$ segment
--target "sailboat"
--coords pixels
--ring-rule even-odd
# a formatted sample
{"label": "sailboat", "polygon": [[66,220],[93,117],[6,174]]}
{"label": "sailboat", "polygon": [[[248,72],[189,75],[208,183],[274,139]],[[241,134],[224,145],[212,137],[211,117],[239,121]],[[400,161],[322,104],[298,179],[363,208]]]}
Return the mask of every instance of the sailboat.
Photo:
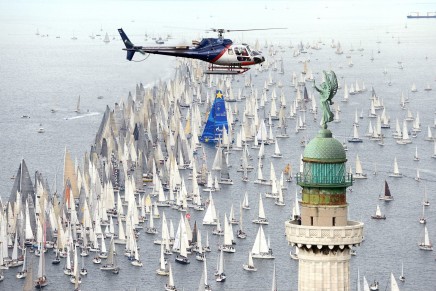
{"label": "sailboat", "polygon": [[362,165],[361,164],[358,154],[356,156],[356,160],[355,165],[356,163],[355,175],[353,175],[353,178],[356,179],[366,179],[367,177],[367,175],[363,173]]}
{"label": "sailboat", "polygon": [[177,291],[177,288],[175,287],[174,280],[172,272],[171,264],[169,264],[169,278],[168,282],[165,286],[165,290],[168,291]]}
{"label": "sailboat", "polygon": [[432,158],[436,158],[436,140],[435,138],[434,145],[434,151],[432,157]]}
{"label": "sailboat", "polygon": [[364,141],[359,137],[358,128],[357,130],[357,125],[355,124],[353,124],[353,135],[352,137],[348,139],[348,142],[356,143],[359,142],[359,143]]}
{"label": "sailboat", "polygon": [[103,42],[105,43],[109,43],[110,41],[108,33],[106,32]]}
{"label": "sailboat", "polygon": [[408,131],[409,132],[407,125],[407,121],[405,120],[403,120],[403,125],[402,134],[400,139],[397,139],[397,144],[399,144],[403,145],[412,143],[412,139],[411,141]]}
{"label": "sailboat", "polygon": [[280,185],[278,181],[277,180],[278,188],[277,186],[278,190],[278,195],[274,203],[276,205],[281,206],[285,206],[284,200],[282,187]]}
{"label": "sailboat", "polygon": [[403,263],[402,261],[401,274],[399,277],[399,280],[403,282],[404,282],[406,278],[405,279],[404,272],[404,268]]}
{"label": "sailboat", "polygon": [[229,165],[225,156],[225,154],[223,150],[222,152],[221,164],[220,171],[220,179],[218,183],[223,184],[229,185],[233,185],[233,183],[232,179],[230,179],[229,169]]}
{"label": "sailboat", "polygon": [[213,198],[212,196],[212,192],[210,192],[209,195],[209,202],[202,224],[205,225],[217,225],[218,220],[217,217],[216,210],[214,204]]}
{"label": "sailboat", "polygon": [[216,142],[221,139],[224,128],[228,133],[228,123],[227,119],[225,103],[222,91],[220,90],[216,90],[216,95],[211,109],[208,115],[208,118],[202,134],[199,140],[207,143],[212,142]]}
{"label": "sailboat", "polygon": [[257,218],[251,221],[254,223],[259,224],[269,224],[269,222],[267,218],[266,217],[264,208],[261,194],[259,194],[258,211],[258,218]]}
{"label": "sailboat", "polygon": [[431,126],[427,126],[427,136],[425,138],[426,141],[433,141],[436,139],[433,136],[432,131],[430,127]]}
{"label": "sailboat", "polygon": [[389,174],[390,177],[401,178],[402,176],[402,175],[399,171],[398,162],[397,164],[397,159],[395,156],[394,161],[394,166],[393,173]]}
{"label": "sailboat", "polygon": [[432,244],[429,237],[427,226],[424,226],[424,235],[423,239],[418,245],[421,250],[432,251],[433,249]]}
{"label": "sailboat", "polygon": [[374,219],[386,219],[386,216],[384,215],[382,215],[379,205],[377,205],[377,207],[375,215],[372,215],[371,218]]}
{"label": "sailboat", "polygon": [[106,264],[100,267],[100,270],[108,271],[112,271],[114,274],[118,274],[119,270],[119,268],[117,265],[114,253],[115,251],[115,246],[113,237],[112,236],[110,243],[110,245],[108,255],[106,260]]}
{"label": "sailboat", "polygon": [[420,175],[419,168],[417,168],[416,175],[414,179],[416,180],[414,181],[420,182],[421,180]]}
{"label": "sailboat", "polygon": [[43,128],[42,124],[40,124],[38,129],[37,132],[40,133],[44,133],[45,131],[44,126]]}
{"label": "sailboat", "polygon": [[229,222],[227,218],[227,216],[225,213],[224,226],[224,242],[223,244],[219,246],[219,249],[225,252],[232,253],[236,252],[235,251],[235,249],[233,246],[233,235],[232,226]]}
{"label": "sailboat", "polygon": [[[38,272],[37,279],[35,282],[35,288],[37,289],[41,289],[48,285],[48,280],[45,271],[45,256],[44,251],[41,251],[41,253],[39,259]],[[42,245],[43,245],[42,241],[40,244],[40,248],[41,250],[43,249]]]}
{"label": "sailboat", "polygon": [[155,226],[154,225],[154,220],[153,209],[151,206],[150,211],[149,221],[149,225],[145,230],[145,232],[149,234],[157,234],[157,230]]}
{"label": "sailboat", "polygon": [[134,255],[133,260],[131,262],[132,265],[138,267],[142,267],[143,265],[142,261],[140,259],[139,252],[136,241],[134,238],[133,240],[134,248],[133,246]]}
{"label": "sailboat", "polygon": [[393,200],[393,196],[392,196],[387,182],[385,179],[384,187],[384,191],[383,195],[379,195],[379,200],[382,200],[389,201]]}
{"label": "sailboat", "polygon": [[74,111],[74,112],[79,113],[80,113],[80,95],[79,95],[77,103],[76,108]]}
{"label": "sailboat", "polygon": [[249,271],[254,272],[252,271],[257,271],[257,269],[254,265],[254,264],[251,252],[249,252],[248,263],[244,264],[243,265],[243,269]]}
{"label": "sailboat", "polygon": [[196,260],[200,261],[204,261],[206,257],[203,249],[202,243],[200,230],[198,228],[197,233],[197,241],[195,246],[193,249],[195,252],[196,250]]}
{"label": "sailboat", "polygon": [[81,277],[79,276],[78,259],[77,253],[78,253],[77,247],[74,247],[74,259],[72,271],[71,270],[70,282],[76,285],[80,284],[81,282]]}
{"label": "sailboat", "polygon": [[15,237],[11,259],[8,263],[8,267],[10,268],[17,267],[23,265],[23,260],[19,260],[18,257],[18,236],[16,233]]}
{"label": "sailboat", "polygon": [[248,210],[250,209],[248,198],[248,195],[247,190],[244,195],[243,201],[242,204],[242,208]]}
{"label": "sailboat", "polygon": [[168,276],[169,274],[169,270],[167,270],[166,265],[166,261],[164,257],[164,246],[165,245],[161,244],[160,258],[159,263],[159,269],[156,269],[156,273],[159,275],[164,276]]}
{"label": "sailboat", "polygon": [[275,143],[275,147],[274,154],[273,153],[272,157],[277,158],[281,158],[282,156],[282,155],[279,148],[277,140]]}
{"label": "sailboat", "polygon": [[253,245],[251,253],[253,258],[266,259],[273,259],[275,258],[272,253],[272,250],[269,248],[268,243],[265,236],[262,225],[260,225],[256,237],[255,241]]}
{"label": "sailboat", "polygon": [[226,276],[224,272],[224,261],[223,250],[221,250],[219,260],[218,269],[215,275],[216,276],[215,280],[218,282],[223,282],[226,280]]}
{"label": "sailboat", "polygon": [[179,255],[176,256],[175,261],[178,263],[185,265],[190,263],[189,259],[187,258],[188,256],[188,249],[187,251],[188,245],[188,240],[187,233],[184,220],[182,218],[179,224],[179,226],[178,232],[177,232],[179,236],[178,243],[180,243],[176,246],[176,244],[173,246],[178,247],[179,249]]}
{"label": "sailboat", "polygon": [[240,207],[240,218],[238,223],[239,227],[239,228],[236,233],[238,238],[243,239],[245,239],[247,236],[245,232],[243,230],[243,217],[242,204]]}
{"label": "sailboat", "polygon": [[375,280],[374,279],[373,283],[370,284],[369,289],[371,290],[378,291],[379,289],[379,282]]}
{"label": "sailboat", "polygon": [[420,159],[418,155],[418,150],[416,145],[415,154],[413,160],[415,161],[419,161]]}
{"label": "sailboat", "polygon": [[212,289],[210,285],[208,284],[207,269],[207,263],[205,258],[203,265],[203,272],[201,277],[200,284],[198,290],[205,291],[212,291]]}
{"label": "sailboat", "polygon": [[84,276],[88,274],[88,271],[85,266],[85,260],[84,258],[86,257],[82,256],[81,259],[81,266],[80,273],[83,277]]}
{"label": "sailboat", "polygon": [[21,279],[22,279],[26,278],[27,274],[27,273],[26,256],[27,258],[26,253],[27,249],[25,249],[23,251],[23,255],[24,259],[23,261],[22,270],[20,271],[16,274],[16,278]]}
{"label": "sailboat", "polygon": [[429,199],[428,201],[426,186],[425,187],[424,192],[424,196],[422,204],[425,206],[429,206],[430,204]]}

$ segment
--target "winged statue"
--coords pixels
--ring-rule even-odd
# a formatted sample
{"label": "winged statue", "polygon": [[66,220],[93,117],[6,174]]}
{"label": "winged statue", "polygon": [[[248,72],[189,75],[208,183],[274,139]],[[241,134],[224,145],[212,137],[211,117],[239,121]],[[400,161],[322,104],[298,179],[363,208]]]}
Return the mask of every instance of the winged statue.
{"label": "winged statue", "polygon": [[332,71],[329,72],[323,71],[324,77],[324,82],[318,88],[314,83],[314,88],[319,92],[321,96],[320,98],[322,110],[322,118],[320,124],[322,128],[327,129],[327,123],[333,121],[334,115],[330,109],[330,105],[333,105],[332,99],[337,92],[338,86],[337,78],[334,72]]}

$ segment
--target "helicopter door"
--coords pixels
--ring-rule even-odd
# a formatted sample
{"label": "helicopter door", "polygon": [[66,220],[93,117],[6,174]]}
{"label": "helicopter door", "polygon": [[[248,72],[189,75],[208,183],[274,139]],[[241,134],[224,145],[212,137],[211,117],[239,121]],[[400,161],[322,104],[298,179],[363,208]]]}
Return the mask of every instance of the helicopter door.
{"label": "helicopter door", "polygon": [[235,53],[237,56],[237,60],[240,61],[251,61],[251,59],[247,50],[245,46],[237,46],[239,47],[235,47]]}

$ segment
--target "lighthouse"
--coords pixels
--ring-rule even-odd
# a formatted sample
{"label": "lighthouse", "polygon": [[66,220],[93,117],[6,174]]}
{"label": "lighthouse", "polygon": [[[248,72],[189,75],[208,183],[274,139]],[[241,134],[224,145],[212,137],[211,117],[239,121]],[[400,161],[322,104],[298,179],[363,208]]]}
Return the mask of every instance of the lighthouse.
{"label": "lighthouse", "polygon": [[324,72],[326,82],[321,85],[321,89],[315,87],[321,94],[321,101],[323,116],[321,123],[322,127],[315,138],[310,141],[305,148],[303,156],[303,172],[298,174],[296,178],[298,185],[302,187],[300,206],[300,216],[285,222],[286,237],[289,244],[298,248],[299,269],[298,274],[298,291],[316,291],[321,290],[325,291],[350,290],[350,269],[351,247],[360,245],[363,239],[363,222],[348,220],[347,187],[352,185],[352,174],[346,172],[346,153],[341,143],[333,137],[332,133],[327,127],[327,122],[333,120],[329,106],[337,88],[336,77],[333,72],[329,74]]}

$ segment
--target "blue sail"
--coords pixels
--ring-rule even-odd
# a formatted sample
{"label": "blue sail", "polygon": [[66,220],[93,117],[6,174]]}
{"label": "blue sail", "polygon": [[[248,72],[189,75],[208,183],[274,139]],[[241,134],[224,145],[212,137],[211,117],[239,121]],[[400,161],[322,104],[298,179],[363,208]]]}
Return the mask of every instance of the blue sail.
{"label": "blue sail", "polygon": [[216,90],[216,94],[214,102],[211,109],[209,113],[208,119],[201,136],[199,141],[206,142],[217,142],[222,136],[223,128],[224,126],[228,132],[228,124],[225,106],[224,96],[221,90]]}

